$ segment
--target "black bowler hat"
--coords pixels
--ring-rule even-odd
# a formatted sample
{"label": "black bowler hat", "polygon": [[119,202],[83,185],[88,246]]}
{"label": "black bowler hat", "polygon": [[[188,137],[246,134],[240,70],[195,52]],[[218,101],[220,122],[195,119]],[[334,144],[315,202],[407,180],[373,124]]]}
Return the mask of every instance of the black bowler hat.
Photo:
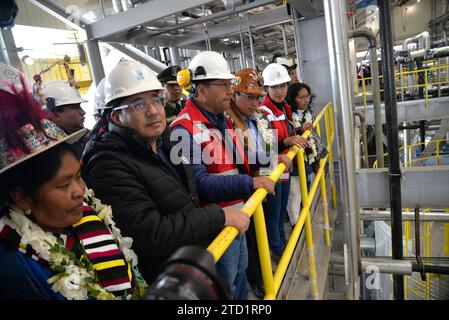
{"label": "black bowler hat", "polygon": [[157,76],[158,79],[161,83],[166,84],[177,84],[177,73],[182,69],[178,66],[171,66],[161,71]]}

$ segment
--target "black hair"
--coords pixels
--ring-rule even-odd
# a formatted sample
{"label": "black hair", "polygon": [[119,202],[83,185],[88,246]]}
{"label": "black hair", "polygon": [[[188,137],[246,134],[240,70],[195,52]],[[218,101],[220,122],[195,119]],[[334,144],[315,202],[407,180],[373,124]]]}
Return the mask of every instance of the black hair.
{"label": "black hair", "polygon": [[76,158],[76,153],[72,145],[64,142],[31,158],[1,174],[0,191],[0,197],[1,203],[13,203],[9,193],[14,189],[18,187],[23,188],[24,192],[33,199],[36,199],[40,188],[44,183],[52,179],[60,168],[62,163],[61,160],[63,155],[67,153],[72,153]]}
{"label": "black hair", "polygon": [[312,94],[310,86],[304,83],[296,82],[295,83],[291,83],[288,87],[286,98],[287,103],[292,107],[292,111],[296,112],[298,108],[296,104],[295,98],[297,97],[299,91],[304,88],[306,89],[311,97],[309,101],[308,107],[312,106],[312,102],[314,97]]}

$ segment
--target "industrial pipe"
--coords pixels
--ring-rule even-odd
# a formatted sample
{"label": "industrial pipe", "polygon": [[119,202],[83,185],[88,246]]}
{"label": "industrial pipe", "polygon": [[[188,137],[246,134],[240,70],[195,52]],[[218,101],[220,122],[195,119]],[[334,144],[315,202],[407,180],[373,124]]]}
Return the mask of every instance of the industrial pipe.
{"label": "industrial pipe", "polygon": [[333,92],[334,107],[335,107],[338,119],[338,127],[342,137],[342,152],[341,154],[343,166],[341,174],[344,175],[345,186],[343,190],[347,207],[347,212],[344,212],[344,226],[348,233],[344,244],[349,252],[347,269],[349,273],[349,288],[348,292],[351,298],[355,300],[359,299],[360,292],[359,283],[359,264],[360,260],[359,239],[358,198],[355,177],[355,157],[353,139],[353,128],[351,84],[350,75],[348,65],[348,43],[346,31],[347,29],[347,22],[345,13],[346,9],[343,1],[326,0],[323,2],[327,29],[332,32],[328,35],[329,52],[332,56],[330,57],[332,66],[334,60],[336,65],[336,77],[332,77],[333,88],[338,88],[339,92]]}
{"label": "industrial pipe", "polygon": [[424,273],[443,274],[449,274],[449,266],[431,265],[412,263],[412,270],[415,272]]}
{"label": "industrial pipe", "polygon": [[[366,221],[387,221],[391,220],[391,211],[378,211],[360,210],[360,219]],[[422,211],[419,215],[419,220],[429,222],[449,222],[449,213],[442,213],[428,212],[424,213]],[[415,217],[414,212],[410,212],[402,211],[402,221],[414,221]]]}
{"label": "industrial pipe", "polygon": [[[393,41],[391,28],[390,5],[390,0],[378,0],[379,13],[380,19],[380,26],[382,46],[382,64],[384,80],[384,91],[385,109],[387,129],[387,137],[390,161],[389,168],[391,223],[392,249],[392,258],[400,261],[403,257],[402,215],[401,200],[401,175],[399,153],[396,91],[394,69]],[[396,300],[404,300],[404,279],[402,275],[393,275],[393,286],[394,296]]]}
{"label": "industrial pipe", "polygon": [[[370,267],[370,271],[374,270],[371,268],[375,267],[379,273],[386,273],[400,275],[412,275],[413,272],[427,273],[442,274],[449,274],[449,266],[445,265],[431,265],[426,263],[420,264],[413,262],[410,260],[396,260],[386,257],[376,257],[374,258],[362,257],[362,269],[365,273],[368,267]],[[344,256],[332,254],[330,259],[330,263],[333,264],[336,269],[341,270],[336,266],[344,264]],[[423,258],[424,261],[427,258]]]}
{"label": "industrial pipe", "polygon": [[[360,120],[360,125],[362,133],[363,151],[365,168],[368,168],[369,164],[368,158],[368,145],[366,132],[366,128],[365,121],[366,117],[364,113],[360,111],[354,111],[354,115],[358,116]],[[383,163],[383,154],[381,158],[382,160]],[[381,144],[383,144],[382,140],[381,139]]]}
{"label": "industrial pipe", "polygon": [[[407,47],[409,43],[418,43],[420,49],[429,50],[430,48],[430,36],[428,31],[425,31],[413,37],[408,38],[404,40],[403,45],[403,50],[406,51],[407,51]],[[424,48],[422,48],[422,47],[424,43]]]}
{"label": "industrial pipe", "polygon": [[377,58],[377,46],[376,37],[374,33],[370,30],[366,28],[360,28],[348,34],[349,38],[363,37],[368,39],[369,47],[370,51],[371,67],[371,73],[373,88],[373,103],[375,122],[375,132],[376,154],[377,163],[379,168],[384,168],[384,162],[383,153],[382,126],[381,103],[380,95],[379,74]]}

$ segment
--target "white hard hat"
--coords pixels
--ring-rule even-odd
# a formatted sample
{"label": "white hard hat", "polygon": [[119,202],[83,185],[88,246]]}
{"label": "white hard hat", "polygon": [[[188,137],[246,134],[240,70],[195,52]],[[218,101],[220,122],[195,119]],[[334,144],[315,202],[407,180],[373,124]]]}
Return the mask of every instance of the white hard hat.
{"label": "white hard hat", "polygon": [[94,113],[98,113],[100,109],[101,110],[109,108],[110,107],[105,106],[105,94],[104,90],[105,84],[105,79],[107,78],[103,78],[99,83],[97,87],[96,88],[94,99]]}
{"label": "white hard hat", "polygon": [[28,87],[26,90],[30,89],[27,81],[21,72],[9,65],[0,62],[0,90],[5,91],[9,93],[14,94],[12,90],[11,85],[13,85],[18,91],[22,91],[24,89],[20,77],[22,75],[25,82]]}
{"label": "white hard hat", "polygon": [[294,60],[283,57],[277,57],[275,62],[279,64],[284,65],[289,67],[296,66],[296,64],[292,61]]}
{"label": "white hard hat", "polygon": [[205,51],[196,55],[191,61],[188,68],[192,73],[192,81],[198,80],[217,79],[234,79],[235,77],[231,72],[229,66],[227,62],[222,55],[217,52],[211,51]]}
{"label": "white hard hat", "polygon": [[[51,109],[52,108],[72,104],[76,104],[88,101],[83,99],[80,95],[76,88],[72,87],[67,81],[61,80],[54,80],[50,81],[42,86],[42,90],[45,98],[47,101],[47,108]],[[54,104],[50,105],[48,102],[49,97],[50,98],[54,99]]]}
{"label": "white hard hat", "polygon": [[163,90],[163,88],[153,71],[148,66],[136,61],[126,61],[118,64],[110,73],[106,78],[104,87],[105,99],[105,104],[110,106],[110,102],[118,98],[127,97],[139,93],[156,90]]}
{"label": "white hard hat", "polygon": [[280,64],[275,63],[271,63],[263,70],[262,75],[264,81],[264,85],[267,86],[272,86],[284,83],[288,83],[291,79],[286,68]]}

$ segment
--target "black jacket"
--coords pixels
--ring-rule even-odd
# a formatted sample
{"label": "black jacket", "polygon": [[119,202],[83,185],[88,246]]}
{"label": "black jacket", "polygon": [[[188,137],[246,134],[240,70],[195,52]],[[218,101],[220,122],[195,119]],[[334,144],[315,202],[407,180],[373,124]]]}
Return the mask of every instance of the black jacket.
{"label": "black jacket", "polygon": [[[151,282],[161,270],[162,263],[178,248],[185,245],[194,244],[206,247],[224,227],[225,218],[223,210],[215,204],[200,209],[194,180],[189,165],[177,165],[176,169],[183,182],[164,164],[151,148],[134,130],[111,125],[109,131],[89,142],[83,156],[83,176],[88,186],[93,189],[96,195],[103,203],[111,205],[114,219],[124,236],[133,237],[133,247],[139,259],[139,269],[147,281]],[[158,143],[159,149],[169,156],[171,146],[167,130]]]}

